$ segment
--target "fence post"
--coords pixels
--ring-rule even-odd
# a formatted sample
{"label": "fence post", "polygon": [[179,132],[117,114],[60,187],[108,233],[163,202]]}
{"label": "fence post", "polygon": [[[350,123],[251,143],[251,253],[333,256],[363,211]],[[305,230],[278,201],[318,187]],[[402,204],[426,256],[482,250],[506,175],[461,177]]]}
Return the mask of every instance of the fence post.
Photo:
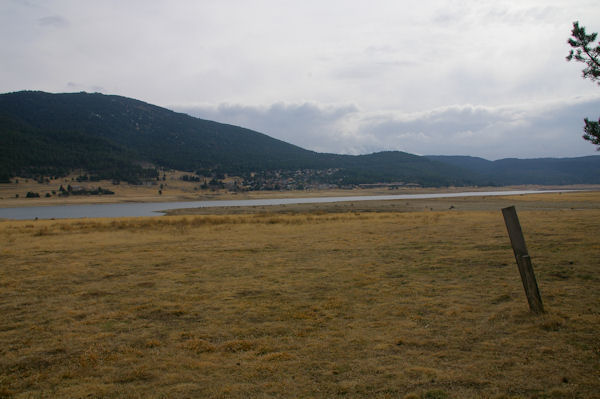
{"label": "fence post", "polygon": [[502,211],[509,236],[524,288],[531,312],[539,314],[544,312],[543,306],[537,283],[530,258],[527,249],[519,220],[514,206],[501,209]]}

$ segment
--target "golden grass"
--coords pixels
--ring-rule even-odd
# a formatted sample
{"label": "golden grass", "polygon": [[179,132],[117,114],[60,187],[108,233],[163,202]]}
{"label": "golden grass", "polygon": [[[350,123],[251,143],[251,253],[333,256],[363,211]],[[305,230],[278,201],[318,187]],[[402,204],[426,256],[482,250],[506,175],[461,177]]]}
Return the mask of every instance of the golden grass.
{"label": "golden grass", "polygon": [[[146,202],[179,201],[204,198],[208,199],[224,195],[224,191],[218,192],[200,190],[200,183],[186,182],[178,179],[184,172],[174,172],[168,172],[166,181],[152,181],[145,185],[132,185],[125,183],[114,185],[112,181],[106,180],[95,182],[77,182],[76,179],[79,174],[75,174],[65,177],[51,180],[47,183],[39,183],[32,179],[18,178],[18,185],[14,182],[7,184],[0,184],[0,207],[16,207],[73,204],[134,202]],[[113,191],[115,195],[94,195],[61,197],[57,195],[60,185],[66,189],[68,185],[79,186],[88,189],[100,187]],[[40,194],[41,198],[25,198],[28,191]],[[158,193],[161,184],[163,185],[162,194]],[[48,199],[45,194],[51,195]]]}
{"label": "golden grass", "polygon": [[[279,198],[329,196],[368,195],[389,194],[389,189],[365,189],[345,190],[339,189],[325,190],[279,191],[263,191],[233,192],[223,189],[201,189],[201,183],[180,180],[181,176],[190,172],[168,171],[165,180],[151,181],[143,185],[132,185],[125,183],[114,185],[112,181],[106,180],[95,182],[76,182],[78,173],[65,177],[51,180],[47,183],[39,183],[32,179],[20,178],[14,179],[8,184],[0,184],[0,207],[13,207],[100,203],[149,202],[188,201],[197,200],[243,199]],[[56,194],[62,184],[65,189],[69,185],[92,189],[99,187],[113,191],[115,195],[94,195],[61,197]],[[28,191],[40,194],[41,198],[25,198]],[[161,194],[157,193],[162,186]]]}
{"label": "golden grass", "polygon": [[393,213],[355,213],[279,215],[230,215],[20,222],[0,221],[0,397],[204,397],[227,398],[266,397],[489,398],[600,398],[600,279],[598,273],[600,254],[600,194],[586,198],[596,209],[533,211],[519,212],[547,313],[539,317],[529,313],[500,210]]}
{"label": "golden grass", "polygon": [[[356,189],[343,189],[280,191],[265,191],[231,192],[225,189],[213,190],[201,190],[201,183],[184,181],[180,179],[186,172],[172,170],[165,172],[166,180],[151,181],[144,185],[131,185],[123,182],[117,185],[108,180],[104,180],[96,182],[77,182],[78,172],[65,177],[51,180],[47,183],[39,183],[32,179],[17,177],[18,185],[13,178],[10,184],[0,184],[0,208],[13,207],[42,206],[52,205],[106,203],[141,202],[198,201],[207,200],[230,200],[276,198],[329,197],[407,194],[445,192],[484,191],[538,189],[542,188],[579,189],[588,188],[598,190],[600,185],[561,186],[557,187],[524,186],[506,187],[456,187],[434,188],[404,188],[391,190],[387,188]],[[68,185],[77,186],[91,190],[100,187],[113,191],[115,195],[94,195],[61,197],[56,194],[61,184],[65,189]],[[41,198],[24,198],[29,191],[40,194]],[[161,195],[158,192],[162,184]],[[51,195],[47,199],[46,194]]]}

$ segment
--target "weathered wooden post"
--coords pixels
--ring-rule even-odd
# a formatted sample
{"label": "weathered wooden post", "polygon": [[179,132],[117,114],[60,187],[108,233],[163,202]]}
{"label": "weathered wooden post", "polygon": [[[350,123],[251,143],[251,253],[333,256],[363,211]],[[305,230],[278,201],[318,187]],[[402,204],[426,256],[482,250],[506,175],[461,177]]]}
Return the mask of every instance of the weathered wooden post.
{"label": "weathered wooden post", "polygon": [[522,281],[529,305],[531,311],[538,314],[544,313],[543,305],[535,276],[532,266],[531,259],[528,253],[520,223],[514,206],[501,209],[502,211],[509,236]]}

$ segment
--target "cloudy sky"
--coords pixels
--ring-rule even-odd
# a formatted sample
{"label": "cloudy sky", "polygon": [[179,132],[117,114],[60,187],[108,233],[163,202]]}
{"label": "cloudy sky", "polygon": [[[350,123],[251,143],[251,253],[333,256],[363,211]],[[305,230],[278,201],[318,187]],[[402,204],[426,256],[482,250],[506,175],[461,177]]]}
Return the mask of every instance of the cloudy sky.
{"label": "cloudy sky", "polygon": [[600,8],[595,0],[467,0],[463,1],[345,0],[127,0],[0,0],[0,93],[27,89],[54,92],[90,91],[131,97],[203,118],[244,126],[315,151],[357,154],[385,150],[397,150],[420,154],[473,155],[489,159],[596,155],[595,147],[581,138],[584,117],[600,118],[600,86],[581,77],[582,64],[565,62],[572,22],[577,20],[591,32],[600,32]]}

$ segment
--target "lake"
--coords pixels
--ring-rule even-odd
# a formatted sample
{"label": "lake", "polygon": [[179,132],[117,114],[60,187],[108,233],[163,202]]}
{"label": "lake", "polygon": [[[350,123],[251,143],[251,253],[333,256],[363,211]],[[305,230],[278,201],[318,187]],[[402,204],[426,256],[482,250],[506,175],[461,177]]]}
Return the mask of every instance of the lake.
{"label": "lake", "polygon": [[418,194],[386,195],[362,196],[331,197],[291,198],[242,200],[224,200],[202,201],[172,202],[99,204],[47,206],[6,208],[0,208],[0,218],[21,220],[34,219],[90,218],[111,217],[131,217],[154,216],[167,210],[178,209],[208,207],[262,206],[290,204],[343,202],[348,201],[391,200],[423,199],[480,196],[497,196],[574,191],[572,190],[515,190],[513,191],[500,191]]}

